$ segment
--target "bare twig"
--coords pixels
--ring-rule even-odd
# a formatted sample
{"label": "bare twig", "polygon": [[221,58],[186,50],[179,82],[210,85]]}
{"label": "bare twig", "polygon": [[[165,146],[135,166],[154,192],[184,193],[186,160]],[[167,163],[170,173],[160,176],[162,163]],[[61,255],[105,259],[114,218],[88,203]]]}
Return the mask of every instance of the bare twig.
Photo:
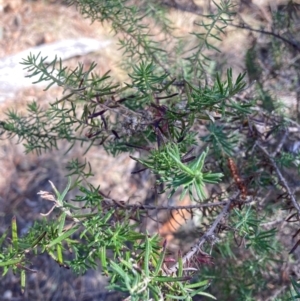
{"label": "bare twig", "polygon": [[288,131],[285,131],[284,134],[281,139],[278,145],[272,155],[273,157],[277,155],[281,150],[288,136]]}
{"label": "bare twig", "polygon": [[286,218],[280,218],[280,219],[268,222],[262,223],[261,224],[262,227],[271,228],[278,224],[280,224],[286,222]]}
{"label": "bare twig", "polygon": [[285,38],[279,34],[276,33],[272,31],[268,31],[260,29],[256,29],[249,26],[245,24],[240,25],[231,23],[229,23],[228,26],[248,30],[252,32],[257,32],[263,34],[272,36],[282,41],[291,46],[298,51],[300,51],[300,46],[296,41],[292,41]]}
{"label": "bare twig", "polygon": [[[183,266],[184,265],[191,260],[194,255],[201,250],[202,245],[208,240],[212,238],[216,229],[218,225],[226,215],[228,213],[232,200],[236,197],[233,197],[233,198],[227,201],[223,209],[217,217],[207,232],[202,236],[197,244],[191,248],[191,249],[182,259]],[[177,263],[168,269],[168,274],[172,274],[176,272],[178,270],[179,264],[180,263]]]}
{"label": "bare twig", "polygon": [[297,201],[288,184],[286,180],[282,174],[275,161],[266,149],[258,143],[255,145],[263,152],[270,162],[275,170],[276,174],[277,174],[278,178],[283,186],[286,190],[291,200],[294,207],[297,211],[299,216],[300,216],[300,206]]}
{"label": "bare twig", "polygon": [[[164,206],[146,205],[142,204],[127,204],[123,201],[118,201],[108,198],[104,198],[103,201],[110,206],[120,207],[121,208],[127,210],[133,209],[146,210],[155,210],[159,211],[164,210],[190,210],[203,208],[223,206],[227,204],[232,198],[219,202],[205,203],[190,205],[181,206],[175,205],[177,206],[172,206],[168,205]],[[251,198],[247,199],[249,200],[243,201],[243,205],[251,202],[254,200]]]}
{"label": "bare twig", "polygon": [[[300,51],[300,44],[295,41],[292,41],[284,37],[279,34],[272,31],[268,31],[261,29],[257,29],[253,28],[248,25],[244,24],[238,25],[240,24],[229,23],[226,25],[233,27],[247,30],[253,32],[257,32],[263,34],[272,36],[282,41],[291,46],[298,51]],[[195,7],[191,6],[181,5],[176,4],[176,6],[172,5],[171,2],[165,1],[164,0],[162,4],[170,7],[176,8],[182,11],[193,13],[193,14],[207,18],[207,16],[203,15],[203,11],[200,6]]]}

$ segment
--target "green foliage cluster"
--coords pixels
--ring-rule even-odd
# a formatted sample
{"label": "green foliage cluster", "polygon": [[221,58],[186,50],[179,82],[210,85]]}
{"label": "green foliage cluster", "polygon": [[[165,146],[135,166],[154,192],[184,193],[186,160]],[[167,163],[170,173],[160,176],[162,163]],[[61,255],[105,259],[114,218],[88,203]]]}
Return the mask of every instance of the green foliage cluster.
{"label": "green foliage cluster", "polygon": [[[108,22],[119,39],[119,45],[124,52],[124,58],[121,65],[128,71],[128,82],[116,83],[109,73],[103,75],[95,73],[95,62],[87,68],[81,64],[71,71],[58,57],[46,65],[43,54],[27,56],[22,62],[30,77],[37,78],[36,82],[47,82],[47,90],[54,84],[64,88],[64,96],[42,109],[36,102],[29,103],[26,116],[12,110],[7,112],[7,119],[0,122],[2,137],[12,139],[15,135],[24,145],[27,152],[41,152],[61,147],[62,143],[70,145],[68,151],[78,142],[87,153],[92,147],[104,147],[113,157],[121,152],[141,151],[141,158],[134,158],[157,177],[156,186],[162,188],[158,193],[169,191],[168,198],[181,191],[180,200],[187,194],[193,202],[190,213],[201,212],[203,219],[200,228],[202,235],[195,242],[193,253],[179,254],[171,267],[167,262],[167,246],[158,235],[140,232],[140,223],[149,213],[146,205],[129,205],[125,202],[111,199],[100,192],[100,187],[94,187],[87,180],[92,174],[91,164],[76,159],[68,163],[66,174],[73,179],[61,194],[52,183],[53,193],[41,191],[41,197],[53,203],[52,209],[46,214],[42,222],[36,222],[24,237],[18,237],[16,219],[12,220],[11,232],[6,231],[0,239],[0,264],[4,276],[10,268],[21,275],[21,286],[25,289],[28,254],[49,254],[60,266],[72,268],[76,273],[83,273],[101,263],[102,273],[109,278],[109,289],[123,292],[126,300],[192,300],[196,295],[213,299],[216,295],[222,300],[253,300],[268,287],[275,261],[283,260],[279,252],[282,247],[277,241],[276,227],[267,229],[264,224],[272,221],[274,210],[272,201],[266,197],[268,189],[280,195],[281,206],[290,208],[285,218],[298,223],[299,208],[280,168],[294,162],[298,156],[293,152],[281,152],[284,140],[277,141],[278,133],[287,132],[295,123],[277,109],[275,100],[268,98],[268,92],[261,80],[262,71],[248,60],[256,60],[254,48],[249,50],[246,59],[249,77],[258,81],[256,91],[246,85],[245,74],[239,74],[235,80],[231,68],[222,73],[211,72],[212,51],[219,51],[216,43],[234,19],[235,7],[228,1],[214,3],[215,10],[195,24],[195,31],[190,34],[198,38],[193,48],[185,49],[185,38],[172,36],[172,23],[167,17],[167,8],[156,1],[139,1],[138,5],[130,0],[71,0],[68,4],[76,5],[83,15],[93,21]],[[277,300],[296,300],[300,294],[297,280],[292,280],[291,293]],[[208,187],[219,183],[224,187],[221,193],[209,193]],[[67,196],[68,191],[77,188],[81,192],[71,203]],[[281,57],[272,43],[277,66]],[[214,258],[215,264],[206,256],[208,252]],[[287,21],[278,15],[278,24]],[[250,91],[250,96],[240,97],[245,91]],[[282,48],[287,46],[273,39]],[[59,216],[52,217],[52,210]],[[149,23],[157,25],[151,29]],[[154,204],[158,210],[161,204]]]}

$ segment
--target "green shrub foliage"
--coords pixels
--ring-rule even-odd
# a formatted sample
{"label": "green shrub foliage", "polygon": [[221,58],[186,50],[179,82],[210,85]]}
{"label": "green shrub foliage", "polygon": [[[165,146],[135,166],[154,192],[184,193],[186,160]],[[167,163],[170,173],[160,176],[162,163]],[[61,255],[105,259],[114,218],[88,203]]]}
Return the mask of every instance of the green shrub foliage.
{"label": "green shrub foliage", "polygon": [[[160,236],[140,231],[140,223],[154,210],[175,211],[181,207],[163,205],[158,202],[144,205],[141,199],[135,204],[113,199],[100,193],[102,187],[94,187],[88,182],[93,169],[89,163],[74,159],[67,166],[68,185],[62,193],[51,183],[53,191],[39,193],[42,198],[52,202],[53,206],[41,222],[36,222],[24,237],[18,237],[16,219],[12,220],[11,229],[3,234],[0,240],[0,264],[4,275],[11,269],[20,276],[22,288],[26,285],[28,254],[49,254],[61,267],[70,267],[78,274],[101,265],[102,273],[109,278],[109,289],[123,292],[126,300],[192,300],[197,294],[203,300],[217,298],[221,300],[266,300],[273,296],[279,300],[297,300],[299,288],[296,277],[290,284],[277,284],[278,294],[272,288],[272,277],[278,274],[282,262],[297,249],[300,207],[295,190],[289,182],[288,171],[293,170],[298,178],[299,158],[297,145],[287,146],[286,142],[300,127],[294,117],[279,105],[266,81],[266,74],[260,63],[258,44],[253,44],[245,55],[245,65],[249,74],[249,83],[245,73],[234,76],[231,68],[225,70],[217,61],[221,38],[232,26],[264,35],[269,44],[269,56],[273,70],[283,70],[285,57],[297,55],[294,64],[299,66],[299,42],[280,36],[275,29],[285,27],[295,39],[297,33],[292,26],[297,23],[298,5],[289,4],[273,16],[274,32],[255,30],[235,20],[237,8],[228,1],[212,4],[211,13],[197,16],[193,31],[189,36],[179,37],[174,34],[174,25],[168,18],[168,11],[176,8],[172,1],[84,0],[73,0],[68,3],[76,6],[83,16],[95,22],[108,23],[116,37],[123,56],[119,66],[128,72],[127,82],[116,82],[109,72],[97,75],[95,62],[86,67],[79,63],[76,69],[70,69],[58,58],[46,64],[42,53],[28,56],[21,61],[29,76],[47,84],[47,90],[54,85],[64,88],[64,94],[44,109],[35,102],[28,103],[26,115],[9,109],[6,119],[1,121],[1,138],[6,139],[15,137],[24,144],[26,151],[41,153],[68,144],[70,149],[79,143],[86,153],[92,148],[103,147],[112,157],[124,152],[140,151],[140,157],[130,157],[146,169],[156,176],[155,191],[168,199],[177,195],[180,200],[189,195],[192,204],[185,208],[192,214],[201,216],[191,250],[184,254],[174,254],[171,264],[167,258],[167,246]],[[284,212],[282,219],[290,234],[290,249],[282,243],[277,221],[278,212]],[[67,193],[75,188],[81,192],[70,203]],[[183,10],[189,10],[195,3],[188,1]],[[186,42],[193,37],[193,44]]]}

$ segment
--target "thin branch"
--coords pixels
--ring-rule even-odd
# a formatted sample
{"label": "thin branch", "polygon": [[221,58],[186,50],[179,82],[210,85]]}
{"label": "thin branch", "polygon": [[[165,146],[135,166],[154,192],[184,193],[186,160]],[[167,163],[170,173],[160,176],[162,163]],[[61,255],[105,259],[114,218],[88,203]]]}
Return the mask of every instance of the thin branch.
{"label": "thin branch", "polygon": [[264,153],[272,165],[281,183],[286,190],[292,202],[292,203],[297,211],[299,216],[300,216],[300,206],[297,201],[288,184],[286,180],[282,174],[275,161],[264,147],[259,144],[261,143],[257,143],[256,146],[257,147]]}
{"label": "thin branch", "polygon": [[285,131],[278,145],[272,155],[274,157],[279,153],[280,153],[281,150],[284,144],[285,143],[288,136],[288,131]]}
{"label": "thin branch", "polygon": [[232,27],[248,30],[252,32],[257,32],[263,34],[272,36],[280,40],[281,40],[287,44],[288,44],[297,50],[300,51],[300,45],[297,44],[297,42],[288,40],[279,34],[276,33],[272,31],[268,31],[260,29],[256,29],[249,26],[245,24],[240,25],[231,23],[227,24]]}
{"label": "thin branch", "polygon": [[262,227],[271,228],[278,224],[280,224],[286,222],[286,218],[282,218],[280,219],[268,222],[262,223],[261,224]]}
{"label": "thin branch", "polygon": [[[164,206],[145,205],[143,204],[127,204],[123,201],[117,201],[113,199],[105,198],[103,200],[107,205],[119,207],[126,210],[134,209],[145,210],[159,210],[157,211],[166,210],[190,210],[203,208],[208,207],[212,207],[223,206],[227,204],[232,198],[220,202],[206,203],[196,204],[192,205],[178,206],[168,206],[170,205]],[[246,204],[251,202],[254,200],[251,198],[241,203]]]}
{"label": "thin branch", "polygon": [[[280,35],[272,31],[268,31],[260,29],[256,29],[249,26],[245,24],[240,25],[238,24],[229,23],[226,25],[233,27],[248,30],[252,32],[257,32],[263,34],[272,36],[288,44],[294,48],[298,51],[300,51],[300,45],[295,41],[291,41]],[[205,18],[208,18],[208,16],[202,14],[202,10],[198,5],[197,8],[185,5],[177,5],[176,3],[176,7],[169,2],[164,1],[162,4],[170,7],[179,9],[179,10],[192,13],[196,15],[201,16]]]}
{"label": "thin branch", "polygon": [[[196,253],[200,251],[202,246],[206,241],[211,239],[214,235],[214,233],[217,227],[222,220],[227,214],[229,211],[230,206],[232,202],[232,200],[236,197],[232,197],[231,199],[226,202],[226,204],[223,209],[217,217],[214,222],[206,233],[202,236],[197,244],[191,248],[191,249],[182,259],[182,264],[185,265],[185,263],[189,262]],[[177,263],[168,269],[168,274],[172,274],[174,273],[178,270],[179,264],[180,263]]]}

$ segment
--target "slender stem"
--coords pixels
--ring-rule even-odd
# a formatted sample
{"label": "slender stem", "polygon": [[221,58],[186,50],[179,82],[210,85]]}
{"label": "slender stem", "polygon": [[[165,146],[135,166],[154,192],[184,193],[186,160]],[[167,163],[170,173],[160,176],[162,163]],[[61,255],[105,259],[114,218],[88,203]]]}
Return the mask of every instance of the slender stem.
{"label": "slender stem", "polygon": [[260,143],[256,143],[256,147],[257,147],[263,152],[270,162],[275,170],[276,173],[281,183],[286,190],[294,206],[297,211],[299,216],[300,216],[300,206],[297,201],[288,184],[286,180],[282,174],[280,170],[275,161],[269,153]]}
{"label": "slender stem", "polygon": [[[164,206],[147,205],[143,204],[127,204],[123,201],[119,201],[112,199],[108,198],[104,198],[103,201],[104,202],[108,205],[113,207],[113,206],[122,208],[126,210],[136,209],[141,210],[155,210],[159,211],[166,210],[190,210],[203,208],[212,207],[217,207],[226,205],[230,200],[234,199],[234,197],[230,197],[232,198],[219,202],[203,203],[198,203],[193,205],[177,206],[168,206],[170,205]],[[247,199],[249,200],[243,201],[243,204],[247,204],[253,202],[252,198]]]}
{"label": "slender stem", "polygon": [[[298,51],[300,51],[300,44],[295,41],[292,41],[272,31],[269,31],[261,29],[257,29],[253,28],[248,25],[245,24],[245,23],[241,25],[232,23],[228,23],[227,25],[233,27],[248,30],[253,32],[257,32],[263,34],[272,36],[288,44],[294,48]],[[184,5],[179,5],[176,3],[176,8],[179,10],[189,12],[199,16],[206,17],[208,16],[204,15],[203,14],[203,10],[198,5],[196,8],[192,6]],[[162,4],[166,6],[170,6],[175,8],[174,4],[173,6],[169,1],[163,1]]]}
{"label": "slender stem", "polygon": [[[182,264],[184,265],[191,260],[194,255],[201,250],[202,245],[207,241],[214,236],[214,234],[215,230],[218,225],[227,214],[229,210],[232,200],[228,200],[226,204],[224,205],[223,209],[217,217],[207,232],[202,236],[197,244],[191,248],[191,249],[182,259]],[[178,269],[179,265],[178,261],[177,263],[172,266],[172,267],[168,269],[168,274],[172,274],[176,272]]]}

